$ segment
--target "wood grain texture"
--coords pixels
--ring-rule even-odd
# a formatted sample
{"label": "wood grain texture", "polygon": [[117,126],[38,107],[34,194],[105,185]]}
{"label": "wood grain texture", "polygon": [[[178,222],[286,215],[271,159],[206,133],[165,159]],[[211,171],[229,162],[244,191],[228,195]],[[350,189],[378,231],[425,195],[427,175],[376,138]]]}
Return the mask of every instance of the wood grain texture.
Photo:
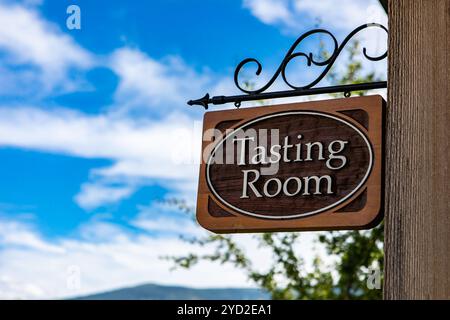
{"label": "wood grain texture", "polygon": [[[287,153],[290,162],[279,161],[276,175],[263,175],[253,184],[259,192],[263,192],[264,184],[269,180],[275,177],[284,182],[293,177],[301,180],[301,192],[295,196],[285,196],[282,192],[274,198],[264,197],[257,198],[251,190],[248,191],[248,199],[241,199],[243,184],[243,170],[259,170],[261,165],[249,164],[239,166],[232,164],[212,164],[209,168],[211,182],[218,194],[229,203],[243,210],[264,216],[272,216],[299,215],[331,205],[347,195],[356,188],[370,168],[369,163],[369,157],[370,147],[354,129],[336,120],[317,115],[291,114],[263,120],[248,127],[258,132],[267,128],[278,128],[280,139],[289,138],[290,143],[294,145]],[[345,149],[338,155],[346,157],[346,163],[342,169],[336,170],[331,170],[324,164],[329,155],[329,144],[337,138],[346,140]],[[320,176],[330,175],[333,181],[330,185],[333,194],[327,194],[327,183],[320,183],[321,195],[314,195],[315,183],[309,188],[310,194],[306,196],[302,195],[305,190],[305,184],[303,178],[309,175]],[[314,161],[305,161],[307,152],[306,143],[319,141],[324,146],[320,154],[317,146],[311,149],[311,155]],[[234,153],[234,163],[238,162],[235,144],[230,143],[233,150],[228,151],[227,143],[223,143],[223,154]],[[289,193],[295,192],[299,185],[292,180],[287,186]],[[295,161],[298,151],[294,144],[302,143],[300,156],[303,160],[299,162]],[[270,183],[267,190],[269,194],[275,194],[277,187],[276,183]],[[250,148],[246,148],[245,158],[250,160]],[[324,161],[316,160],[319,155],[323,155]],[[333,165],[340,165],[341,161],[332,161]],[[302,139],[298,139],[297,135],[301,135]],[[249,179],[253,179],[253,173]]]}
{"label": "wood grain texture", "polygon": [[[349,142],[342,154],[348,159],[344,167],[335,171],[325,168],[324,160],[306,161],[304,145],[301,152],[303,161],[298,162],[292,161],[281,163],[275,175],[261,176],[254,185],[260,193],[263,189],[263,182],[275,177],[285,182],[290,177],[320,176],[330,174],[333,180],[333,194],[326,194],[323,188],[321,195],[303,195],[287,196],[280,193],[273,197],[256,197],[250,191],[247,199],[242,199],[243,176],[242,169],[259,169],[260,165],[248,164],[236,166],[238,156],[234,153],[233,164],[223,164],[205,163],[206,159],[202,158],[199,183],[197,207],[197,218],[200,224],[209,230],[220,233],[243,232],[357,229],[372,227],[382,217],[383,199],[382,161],[383,157],[382,142],[383,111],[385,103],[381,96],[361,97],[318,101],[232,110],[209,112],[205,114],[203,131],[208,133],[213,127],[220,130],[222,138],[215,140],[214,145],[225,146],[224,152],[217,152],[222,158],[226,153],[227,144],[222,139],[226,129],[248,128],[255,129],[278,129],[282,140],[289,135],[291,144],[300,133],[304,142],[319,141],[325,145],[338,138]],[[208,139],[203,141],[203,155],[209,155],[213,149]],[[295,159],[298,150],[292,148],[287,154],[289,159]],[[373,164],[369,166],[369,148],[373,153]],[[354,130],[335,119],[341,119],[352,125]],[[370,142],[365,143],[361,136],[367,137]],[[276,194],[270,187],[266,190],[271,194]],[[323,156],[328,157],[330,151],[325,151]],[[287,190],[293,194],[295,188]],[[322,115],[332,116],[333,120]],[[317,149],[313,157],[317,158]],[[362,135],[357,134],[356,127]]]}
{"label": "wood grain texture", "polygon": [[389,2],[389,77],[387,123],[386,200],[385,244],[386,258],[384,295],[385,299],[450,299],[450,234],[449,177],[449,128],[450,91],[450,0],[396,0]]}

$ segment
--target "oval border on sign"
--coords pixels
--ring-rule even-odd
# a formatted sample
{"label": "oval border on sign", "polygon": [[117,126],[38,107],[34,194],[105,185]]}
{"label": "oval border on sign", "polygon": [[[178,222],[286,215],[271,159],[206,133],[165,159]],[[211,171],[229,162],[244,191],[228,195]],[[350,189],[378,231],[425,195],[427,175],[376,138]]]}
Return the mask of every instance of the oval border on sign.
{"label": "oval border on sign", "polygon": [[[346,120],[330,114],[314,111],[287,111],[263,116],[252,120],[237,127],[217,144],[212,151],[206,164],[206,178],[208,186],[211,191],[223,204],[236,211],[242,214],[263,219],[280,220],[299,218],[306,217],[326,211],[335,207],[349,199],[352,196],[364,185],[368,178],[373,167],[373,151],[371,143],[363,132],[358,128]],[[326,117],[341,122],[355,130],[363,139],[366,143],[369,151],[369,165],[366,173],[357,186],[347,195],[338,201],[326,207],[313,211],[305,213],[285,216],[268,216],[250,212],[237,207],[224,200],[216,191],[211,183],[209,170],[212,158],[212,156],[221,145],[231,136],[237,131],[257,122],[268,119],[288,115],[297,115],[299,114]]]}

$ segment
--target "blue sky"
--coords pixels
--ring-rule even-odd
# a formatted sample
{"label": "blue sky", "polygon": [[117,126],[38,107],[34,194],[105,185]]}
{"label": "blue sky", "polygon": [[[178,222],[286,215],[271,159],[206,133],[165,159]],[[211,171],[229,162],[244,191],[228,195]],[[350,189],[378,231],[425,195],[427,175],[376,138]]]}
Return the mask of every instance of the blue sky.
{"label": "blue sky", "polygon": [[[235,66],[245,57],[256,57],[262,61],[269,77],[297,35],[316,26],[330,28],[341,41],[354,27],[366,22],[387,22],[376,0],[316,1],[235,0],[98,1],[29,0],[25,1],[0,1],[0,297],[42,298],[70,296],[144,282],[152,282],[204,286],[247,286],[243,275],[229,267],[222,267],[222,277],[215,276],[212,265],[202,264],[190,272],[170,272],[168,264],[157,258],[163,254],[186,252],[190,247],[178,239],[179,235],[203,234],[202,230],[187,217],[160,201],[174,197],[184,199],[191,204],[195,203],[202,108],[188,108],[185,101],[205,94],[233,94],[232,74]],[[66,9],[71,3],[81,7],[81,30],[68,30]],[[377,36],[365,37],[369,49],[379,50],[384,38]],[[82,275],[78,286],[69,285],[73,268]],[[251,250],[257,251],[254,241],[244,235],[238,239]],[[305,44],[304,50],[313,49],[317,43],[311,40]],[[263,253],[258,251],[254,259],[263,259]],[[310,71],[302,72],[301,77],[311,76]],[[336,10],[336,5],[349,10]],[[377,69],[382,76],[384,67]]]}

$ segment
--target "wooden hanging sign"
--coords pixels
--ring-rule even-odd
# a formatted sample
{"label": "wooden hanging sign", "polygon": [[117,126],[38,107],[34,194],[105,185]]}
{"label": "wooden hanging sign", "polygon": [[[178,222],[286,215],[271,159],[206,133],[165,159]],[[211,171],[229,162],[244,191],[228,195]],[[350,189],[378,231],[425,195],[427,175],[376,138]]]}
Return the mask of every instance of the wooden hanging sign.
{"label": "wooden hanging sign", "polygon": [[204,119],[202,153],[197,205],[197,218],[200,224],[207,229],[218,233],[361,229],[373,227],[381,220],[383,201],[383,119],[385,103],[381,95],[349,98],[210,112],[205,113]]}

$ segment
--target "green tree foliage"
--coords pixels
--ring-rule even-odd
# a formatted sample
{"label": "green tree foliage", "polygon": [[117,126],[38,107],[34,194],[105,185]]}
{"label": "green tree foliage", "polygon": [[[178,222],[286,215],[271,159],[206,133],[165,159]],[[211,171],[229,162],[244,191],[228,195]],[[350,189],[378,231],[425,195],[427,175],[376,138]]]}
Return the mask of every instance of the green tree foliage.
{"label": "green tree foliage", "polygon": [[[367,284],[370,280],[371,270],[383,270],[384,255],[383,248],[383,223],[374,229],[363,231],[338,231],[317,233],[316,240],[316,245],[323,246],[330,260],[335,261],[330,265],[326,265],[321,259],[317,253],[315,257],[308,257],[313,259],[312,266],[307,267],[301,255],[302,244],[300,233],[266,233],[254,235],[262,249],[269,252],[267,258],[265,271],[260,271],[260,266],[256,266],[233,235],[223,235],[213,234],[200,238],[184,239],[193,244],[210,249],[210,253],[206,254],[189,253],[183,256],[171,257],[165,257],[174,263],[174,267],[189,269],[200,261],[204,260],[224,264],[230,264],[243,271],[252,282],[264,290],[270,293],[273,299],[381,299],[382,289],[368,288]],[[340,84],[374,81],[375,77],[374,73],[362,75],[363,64],[357,59],[360,49],[359,42],[354,42],[348,52],[350,62],[346,65],[346,73],[341,77],[334,71],[328,76],[331,83]],[[186,212],[192,214],[194,210],[181,201],[172,202]],[[322,51],[323,56],[327,55]]]}

